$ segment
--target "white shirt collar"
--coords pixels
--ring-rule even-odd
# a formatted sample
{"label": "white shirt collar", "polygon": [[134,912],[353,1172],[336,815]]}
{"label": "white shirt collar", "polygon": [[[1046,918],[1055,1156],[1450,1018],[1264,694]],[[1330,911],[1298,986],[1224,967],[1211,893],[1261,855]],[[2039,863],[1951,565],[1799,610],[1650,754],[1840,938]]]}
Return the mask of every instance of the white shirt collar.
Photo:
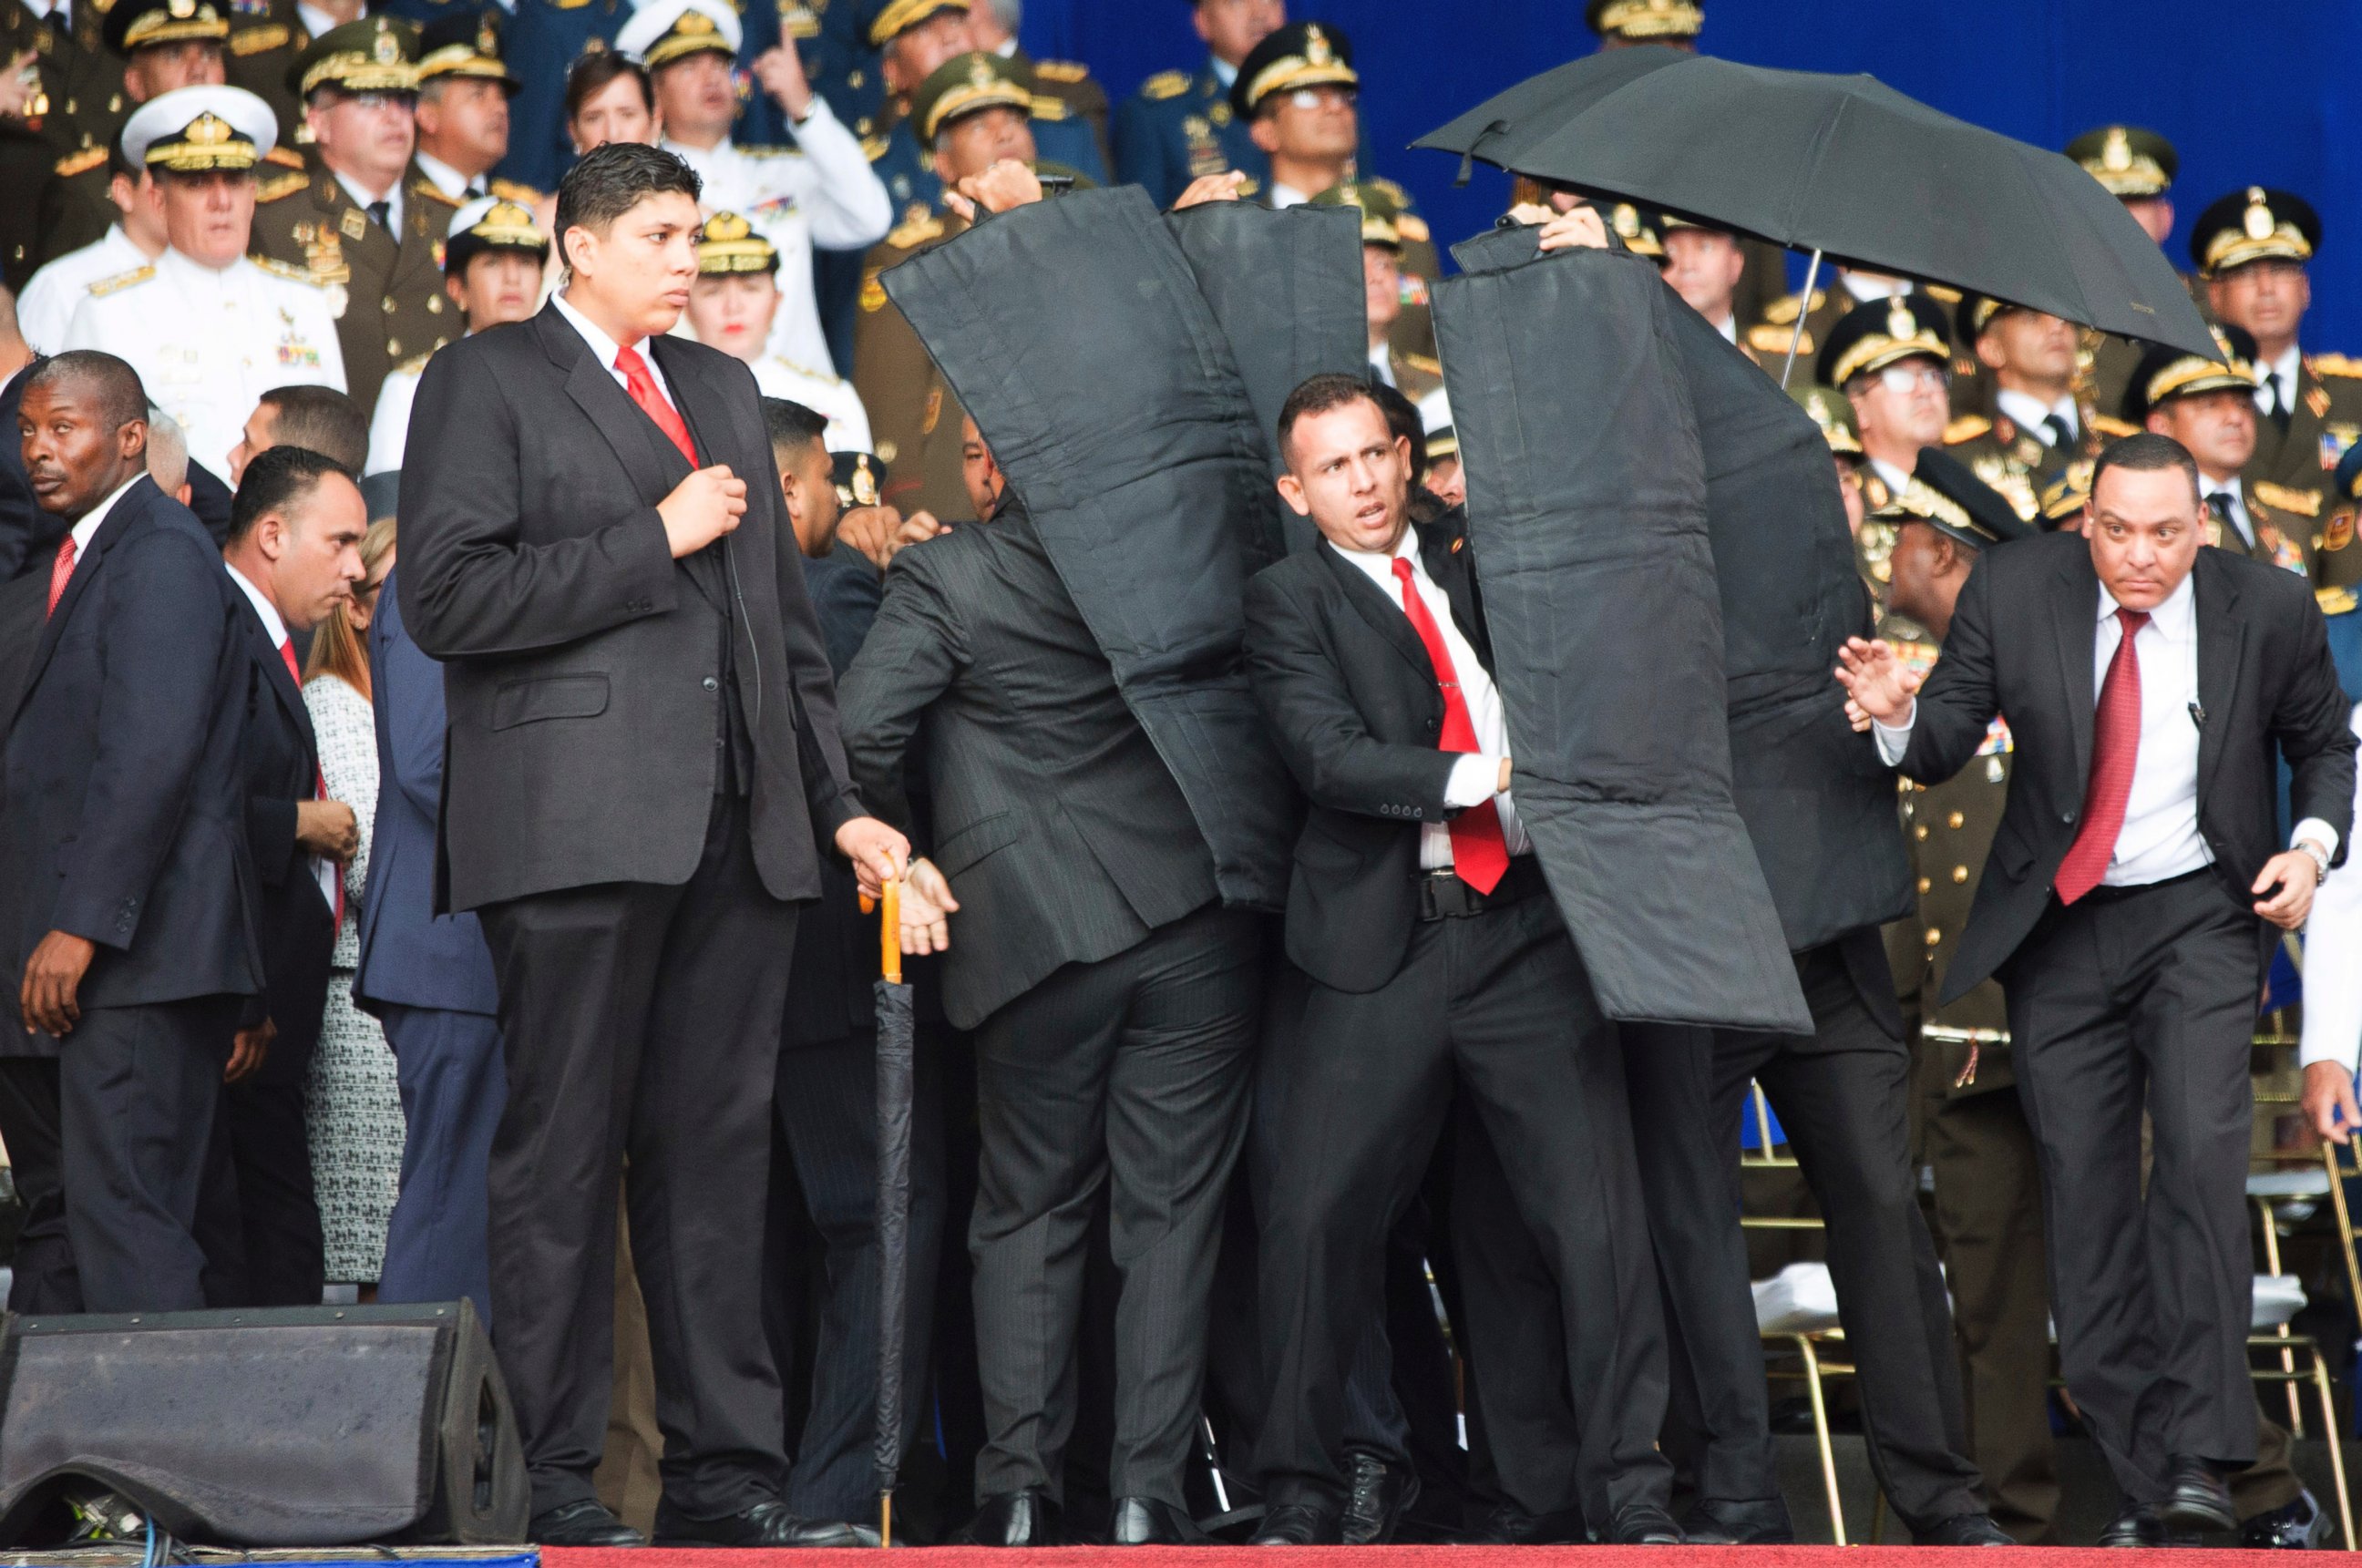
{"label": "white shirt collar", "polygon": [[157,260],[159,267],[176,272],[187,280],[201,281],[216,287],[224,283],[246,259],[242,256],[222,268],[211,267],[169,246]]}
{"label": "white shirt collar", "polygon": [[2302,354],[2300,345],[2293,343],[2274,360],[2257,365],[2258,370],[2275,374],[2278,378],[2282,406],[2292,407],[2301,370]]}
{"label": "white shirt collar", "polygon": [[1716,324],[1716,330],[1727,342],[1737,344],[1738,338],[1735,313],[1727,315],[1719,322]]}
{"label": "white shirt collar", "polygon": [[1899,469],[1882,459],[1871,457],[1870,461],[1872,468],[1885,482],[1891,491],[1898,493],[1907,487],[1913,476],[1912,471]]}
{"label": "white shirt collar", "polygon": [[1416,526],[1407,522],[1400,536],[1392,549],[1385,552],[1365,551],[1330,544],[1344,558],[1362,569],[1392,592],[1394,584],[1393,561],[1399,558],[1409,558],[1416,575],[1424,571],[1418,555],[1418,539]]}
{"label": "white shirt collar", "polygon": [[384,200],[388,204],[387,230],[398,237],[403,214],[402,182],[398,177],[381,198],[372,198],[351,178],[340,171],[334,171],[337,182],[353,202],[366,211],[374,200]]}
{"label": "white shirt collar", "polygon": [[708,148],[699,148],[667,138],[659,143],[663,149],[672,152],[696,167],[700,160],[718,158],[729,152],[734,145],[732,136],[726,130],[719,140]]}
{"label": "white shirt collar", "polygon": [[[619,385],[624,384],[624,375],[614,363],[623,347],[569,303],[562,292],[550,295],[550,303],[582,338],[600,365],[614,378]],[[658,390],[668,402],[673,401],[668,383],[654,352],[644,342],[636,347]]]}
{"label": "white shirt collar", "polygon": [[337,19],[327,13],[301,0],[297,0],[296,9],[299,20],[309,36],[315,39],[340,24]]}
{"label": "white shirt collar", "polygon": [[1270,188],[1270,204],[1274,209],[1284,210],[1310,201],[1308,195],[1283,183],[1274,182]]}
{"label": "white shirt collar", "polygon": [[2081,431],[2079,413],[2071,392],[2063,396],[2056,403],[2046,406],[2036,397],[2014,389],[2003,388],[1996,391],[1995,403],[2000,412],[2007,415],[2022,428],[2031,432],[2040,432],[2047,443],[2046,419],[2056,416],[2063,421],[2071,437]]}
{"label": "white shirt collar", "polygon": [[1906,280],[1888,281],[1872,279],[1850,272],[1840,273],[1839,281],[1858,303],[1867,303],[1906,295],[1913,291],[1912,283]]}
{"label": "white shirt collar", "polygon": [[269,633],[274,647],[283,647],[290,641],[288,629],[279,611],[254,583],[235,567],[225,561],[225,568],[237,584],[246,594]]}
{"label": "white shirt collar", "polygon": [[[26,9],[38,18],[48,19],[51,17],[50,7],[41,0],[24,0]],[[71,26],[72,9],[68,0],[58,0],[55,19],[61,24]]]}
{"label": "white shirt collar", "polygon": [[1396,385],[1391,362],[1390,345],[1383,341],[1367,349],[1367,361],[1373,372],[1389,387]]}
{"label": "white shirt collar", "polygon": [[470,186],[469,179],[450,165],[421,149],[414,155],[419,168],[443,193],[456,200],[464,199]]}
{"label": "white shirt collar", "polygon": [[132,485],[146,474],[144,469],[109,494],[72,527],[71,534],[74,543],[75,558],[78,562],[88,547],[90,541],[117,502]]}
{"label": "white shirt collar", "polygon": [[[2188,574],[2168,597],[2151,612],[2148,624],[2169,640],[2183,641],[2194,635],[2194,570]],[[2119,605],[2103,583],[2099,591],[2099,607],[2095,624],[2104,623],[2115,615]]]}
{"label": "white shirt collar", "polygon": [[1212,73],[1226,92],[1234,84],[1238,72],[1238,67],[1223,61],[1219,57],[1209,55],[1209,61]]}
{"label": "white shirt collar", "polygon": [[1005,39],[991,51],[999,58],[1006,59],[1013,58],[1018,46],[1018,39],[1012,36]]}

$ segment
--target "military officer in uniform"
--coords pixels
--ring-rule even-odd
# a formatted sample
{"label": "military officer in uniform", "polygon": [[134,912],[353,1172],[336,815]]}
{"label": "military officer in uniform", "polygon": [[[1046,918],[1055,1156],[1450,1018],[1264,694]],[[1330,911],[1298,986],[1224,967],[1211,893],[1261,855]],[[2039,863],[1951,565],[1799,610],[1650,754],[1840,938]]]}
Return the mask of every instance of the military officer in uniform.
{"label": "military officer in uniform", "polygon": [[1370,374],[1420,407],[1443,386],[1440,363],[1430,355],[1407,352],[1391,336],[1403,308],[1402,274],[1403,237],[1398,206],[1386,190],[1373,182],[1356,182],[1335,185],[1313,198],[1313,205],[1352,206],[1359,210],[1363,245]]}
{"label": "military officer in uniform", "polygon": [[2255,341],[2246,330],[2225,324],[2215,328],[2222,357],[2213,359],[2159,345],[2145,355],[2136,372],[2124,411],[2126,420],[2182,443],[2198,464],[2208,543],[2302,574],[2310,573],[2314,533],[2323,514],[2323,485],[2302,491],[2254,479],[2253,451],[2262,420],[2256,411]]}
{"label": "military officer in uniform", "polygon": [[2191,247],[2215,316],[2246,330],[2256,341],[2257,406],[2261,416],[2249,476],[2299,489],[2319,489],[2347,449],[2362,437],[2362,364],[2340,355],[2305,355],[2299,343],[2300,328],[2312,297],[2308,267],[2322,243],[2321,221],[2309,203],[2290,193],[2253,186],[2221,197],[2202,212],[2192,228]]}
{"label": "military officer in uniform", "polygon": [[18,67],[25,89],[18,111],[0,116],[0,281],[19,289],[41,259],[38,216],[43,187],[61,159],[96,152],[86,167],[99,167],[127,109],[121,61],[105,47],[101,35],[105,8],[94,0],[68,0],[62,6],[17,3],[0,7],[0,66]]}
{"label": "military officer in uniform", "polygon": [[[536,308],[550,243],[524,205],[505,198],[487,195],[469,202],[456,213],[444,245],[445,289],[467,335],[530,317]],[[395,367],[383,380],[370,421],[366,472],[374,474],[402,468],[411,412],[422,371],[435,350],[429,349]]]}
{"label": "military officer in uniform", "polygon": [[531,209],[540,205],[544,193],[519,182],[493,176],[492,170],[504,160],[511,137],[511,105],[524,84],[502,60],[502,13],[496,6],[475,14],[461,13],[438,19],[421,29],[419,47],[415,167],[450,201],[463,204],[490,194]]}
{"label": "military officer in uniform", "polygon": [[1043,157],[1075,167],[1101,185],[1107,183],[1113,165],[1109,144],[1109,101],[1102,85],[1091,77],[1087,66],[1078,61],[1031,59],[1019,45],[1017,31],[1020,6],[1016,0],[973,0],[970,10],[971,46],[1008,60],[1033,92],[1035,135]]}
{"label": "military officer in uniform", "polygon": [[[1826,275],[1812,291],[1809,300],[1795,292],[1778,293],[1763,305],[1759,323],[1792,335],[1800,314],[1805,316],[1805,342],[1825,347],[1839,320],[1864,305],[1918,293],[1947,308],[1957,304],[1960,296],[1953,290],[1932,286],[1922,288],[1906,280],[1839,266],[1831,279]],[[1955,353],[1949,359],[1949,373],[1954,383],[1975,374],[1976,361],[1971,354]],[[1818,350],[1814,347],[1799,347],[1799,364]],[[1953,401],[1972,401],[1973,393],[1960,392]],[[1784,358],[1787,343],[1783,336],[1777,351]],[[1761,341],[1771,342],[1772,334],[1761,334]]]}
{"label": "military officer in uniform", "polygon": [[697,340],[747,363],[763,395],[800,403],[825,418],[824,443],[832,452],[868,452],[872,441],[866,412],[851,383],[824,370],[798,364],[768,350],[772,324],[783,299],[777,279],[780,259],[777,249],[739,214],[717,211],[701,227],[697,247],[699,272],[684,317]]}
{"label": "military officer in uniform", "polygon": [[304,271],[247,258],[248,234],[255,210],[255,172],[276,137],[276,119],[267,105],[251,94],[224,84],[185,87],[150,100],[135,112],[123,131],[126,154],[156,172],[169,246],[154,263],[91,285],[70,322],[62,348],[99,349],[120,357],[137,370],[150,399],[183,428],[191,459],[224,476],[243,421],[266,390],[295,383],[347,387],[337,330],[326,291]]}
{"label": "military officer in uniform", "polygon": [[228,83],[252,92],[271,106],[280,127],[280,150],[290,154],[305,134],[302,102],[288,82],[290,69],[318,33],[364,16],[366,6],[356,0],[230,0],[231,32],[225,50]]}
{"label": "military officer in uniform", "polygon": [[2313,571],[2324,615],[2345,614],[2356,608],[2357,584],[2362,584],[2362,549],[2356,541],[2357,517],[2362,517],[2362,443],[2346,452],[2333,475],[2321,534],[2316,542]]}
{"label": "military officer in uniform", "polygon": [[[612,47],[619,31],[635,12],[629,0],[499,0],[508,16],[502,40],[503,55],[521,83],[511,106],[513,132],[498,173],[527,188],[552,190],[575,156],[565,126],[565,86],[568,71],[587,51]],[[456,14],[475,15],[485,0],[381,0],[383,11],[424,26]],[[306,8],[316,0],[300,0]]]}
{"label": "military officer in uniform", "polygon": [[1703,26],[1703,6],[1692,0],[1588,0],[1585,23],[1600,39],[1602,50],[1653,44],[1694,53]]}
{"label": "military officer in uniform", "polygon": [[969,0],[886,0],[869,24],[867,40],[877,52],[879,80],[884,92],[873,127],[863,132],[865,152],[887,190],[899,223],[936,209],[942,189],[927,148],[911,125],[911,102],[923,83],[946,61],[974,49]]}
{"label": "military officer in uniform", "polygon": [[160,196],[153,176],[124,157],[119,133],[107,159],[108,195],[116,218],[96,240],[42,265],[17,297],[17,326],[25,341],[40,352],[53,352],[62,344],[65,326],[90,283],[131,271],[155,259],[166,247]]}
{"label": "military officer in uniform", "polygon": [[2022,520],[2031,522],[2040,514],[2039,482],[2070,463],[2095,458],[2104,436],[2090,405],[2076,395],[2080,347],[2078,328],[2058,317],[1970,293],[1954,312],[1959,341],[1981,365],[1984,412],[1959,414],[1948,423],[1944,446],[2009,502]]}
{"label": "military officer in uniform", "polygon": [[[1805,380],[1791,386],[1790,393],[1821,432],[1829,447],[1850,532],[1859,542],[1867,516],[1861,467],[1866,458],[1860,440],[1857,419],[1850,402],[1834,389]],[[1871,584],[1873,599],[1883,599],[1883,584]]]}
{"label": "military officer in uniform", "polygon": [[1194,180],[1236,169],[1253,182],[1244,193],[1254,195],[1269,179],[1268,160],[1233,109],[1229,95],[1242,62],[1258,43],[1286,22],[1284,0],[1194,0],[1192,22],[1209,52],[1195,71],[1169,70],[1150,76],[1119,109],[1114,127],[1116,177],[1122,182],[1142,184],[1160,207],[1169,206]]}
{"label": "military officer in uniform", "polygon": [[[2177,213],[2169,194],[2179,169],[2178,151],[2165,137],[2138,127],[2113,123],[2089,130],[2068,143],[2063,151],[2121,201],[2127,213],[2160,248],[2171,235]],[[2088,403],[2104,414],[2120,407],[2145,346],[2130,339],[2087,331],[2083,334],[2084,389]],[[2183,274],[2194,300],[2204,305],[2205,296],[2194,275]]]}
{"label": "military officer in uniform", "polygon": [[1841,392],[1853,406],[1866,460],[1865,494],[1869,511],[1875,514],[1906,486],[1923,448],[1940,445],[1948,416],[1948,367],[1951,347],[1946,311],[1928,295],[1908,293],[1854,306],[1827,335],[1816,364],[1816,380]]}
{"label": "military officer in uniform", "polygon": [[414,166],[417,30],[405,21],[381,15],[329,29],[299,56],[292,83],[304,101],[314,138],[305,171],[274,177],[262,184],[251,243],[255,254],[305,271],[325,287],[337,313],[337,331],[350,394],[361,408],[372,409],[384,376],[393,366],[460,336],[463,328],[442,286],[442,242],[458,204]]}

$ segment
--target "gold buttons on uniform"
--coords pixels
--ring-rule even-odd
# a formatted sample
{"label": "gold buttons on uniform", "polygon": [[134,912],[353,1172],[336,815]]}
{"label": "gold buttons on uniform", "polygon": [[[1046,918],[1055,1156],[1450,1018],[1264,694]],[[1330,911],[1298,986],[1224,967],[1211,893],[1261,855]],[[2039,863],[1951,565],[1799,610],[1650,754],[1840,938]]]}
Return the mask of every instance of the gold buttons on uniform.
{"label": "gold buttons on uniform", "polygon": [[1963,812],[1956,810],[1949,813],[1947,820],[1947,825],[1955,830],[1964,827],[1965,818]]}
{"label": "gold buttons on uniform", "polygon": [[397,308],[396,301],[390,295],[382,297],[381,304],[384,314],[391,315],[394,314]]}
{"label": "gold buttons on uniform", "polygon": [[1923,877],[1918,879],[1917,887],[1920,894],[1925,895],[1931,890],[1932,883],[1930,878]]}
{"label": "gold buttons on uniform", "polygon": [[1927,838],[1929,830],[1925,823],[1915,825],[1914,832],[1916,839],[1923,841]]}
{"label": "gold buttons on uniform", "polygon": [[1926,946],[1933,947],[1939,944],[1942,938],[1940,928],[1926,928],[1925,934],[1925,943]]}
{"label": "gold buttons on uniform", "polygon": [[402,349],[398,340],[389,337],[387,341],[387,351],[390,358],[399,359],[402,356]]}
{"label": "gold buttons on uniform", "polygon": [[430,314],[440,314],[443,308],[444,302],[443,295],[431,295],[427,301],[426,307]]}
{"label": "gold buttons on uniform", "polygon": [[1963,884],[1967,881],[1969,875],[1968,868],[1963,865],[1956,865],[1951,873],[1951,880],[1956,884]]}

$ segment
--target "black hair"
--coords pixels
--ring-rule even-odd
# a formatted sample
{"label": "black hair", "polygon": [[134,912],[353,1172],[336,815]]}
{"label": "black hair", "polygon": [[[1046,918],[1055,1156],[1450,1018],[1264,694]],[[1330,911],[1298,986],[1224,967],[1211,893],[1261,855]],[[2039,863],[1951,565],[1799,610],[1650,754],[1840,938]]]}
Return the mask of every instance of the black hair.
{"label": "black hair", "polygon": [[2145,473],[2179,468],[2190,480],[2193,499],[2202,496],[2200,471],[2194,458],[2183,445],[2169,436],[2145,432],[2114,440],[2100,453],[2094,467],[2089,494],[2096,500],[2103,477],[2113,468]]}
{"label": "black hair", "polygon": [[315,384],[296,384],[269,390],[258,401],[276,410],[271,428],[271,443],[308,448],[324,455],[355,476],[365,467],[369,447],[369,419],[356,402],[346,393]]}
{"label": "black hair", "polygon": [[654,114],[653,88],[648,72],[637,60],[613,50],[597,49],[579,58],[568,72],[565,91],[566,119],[569,125],[580,113],[584,105],[620,77],[628,76],[637,82],[645,108]]}
{"label": "black hair", "polygon": [[701,178],[679,157],[659,148],[637,143],[609,142],[585,154],[563,177],[557,193],[555,225],[561,258],[570,272],[571,259],[566,248],[566,236],[577,226],[601,234],[650,194],[679,193],[695,202],[701,194]]}
{"label": "black hair", "polygon": [[1286,398],[1278,415],[1276,433],[1281,456],[1286,461],[1294,428],[1304,416],[1326,413],[1359,402],[1370,402],[1385,413],[1385,407],[1374,392],[1372,382],[1361,376],[1336,372],[1325,372],[1314,375],[1298,385]]}
{"label": "black hair", "polygon": [[255,456],[246,466],[233,501],[226,543],[234,543],[245,537],[261,518],[273,513],[285,516],[331,474],[353,480],[351,469],[329,457],[306,447],[278,444]]}
{"label": "black hair", "polygon": [[118,175],[130,179],[136,185],[142,171],[141,166],[133,161],[127,151],[122,134],[119,133],[108,142],[106,165],[110,180]]}
{"label": "black hair", "polygon": [[64,351],[38,365],[26,383],[26,392],[40,388],[72,388],[94,392],[103,414],[115,429],[147,420],[149,401],[137,371],[125,360],[102,351],[80,349]]}
{"label": "black hair", "polygon": [[826,417],[807,406],[790,400],[765,397],[760,400],[767,433],[775,454],[790,450],[811,442],[825,442]]}
{"label": "black hair", "polygon": [[1371,393],[1386,417],[1391,431],[1396,437],[1407,440],[1410,453],[1409,482],[1414,489],[1422,483],[1427,467],[1424,421],[1418,409],[1403,392],[1372,375],[1368,383]]}

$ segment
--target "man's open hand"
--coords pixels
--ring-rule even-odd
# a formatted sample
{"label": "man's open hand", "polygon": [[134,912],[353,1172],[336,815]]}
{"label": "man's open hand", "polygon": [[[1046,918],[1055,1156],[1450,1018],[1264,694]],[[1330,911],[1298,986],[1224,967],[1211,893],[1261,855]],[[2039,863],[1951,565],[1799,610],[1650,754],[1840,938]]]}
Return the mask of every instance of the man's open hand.
{"label": "man's open hand", "polygon": [[704,548],[717,539],[735,530],[747,508],[747,487],[726,465],[715,465],[691,472],[657,506],[673,558],[679,559]]}
{"label": "man's open hand", "polygon": [[233,1051],[224,1069],[223,1081],[226,1085],[235,1084],[249,1077],[264,1064],[276,1033],[275,1021],[267,1018],[252,1028],[239,1030],[234,1034]]}
{"label": "man's open hand", "polygon": [[1915,713],[1915,696],[1922,679],[1896,657],[1893,646],[1881,639],[1849,638],[1840,652],[1840,662],[1834,674],[1849,697],[1853,710],[1892,729],[1904,728]]}
{"label": "man's open hand", "polygon": [[301,801],[296,803],[297,812],[295,834],[297,845],[309,854],[342,864],[349,863],[359,849],[357,817],[350,804],[335,801]]}
{"label": "man's open hand", "polygon": [[2356,1125],[2362,1125],[2362,1108],[2357,1108],[2353,1070],[2340,1062],[2318,1061],[2304,1067],[2300,1100],[2305,1121],[2322,1139],[2343,1146],[2349,1143]]}
{"label": "man's open hand", "polygon": [[947,915],[960,907],[941,870],[924,858],[912,861],[899,900],[900,949],[905,955],[919,955],[948,950]]}
{"label": "man's open hand", "polygon": [[28,959],[20,989],[20,1010],[28,1033],[41,1032],[62,1039],[79,1020],[78,988],[95,955],[95,944],[88,939],[55,929],[43,937]]}
{"label": "man's open hand", "polygon": [[885,883],[903,878],[909,860],[909,845],[906,836],[877,819],[865,816],[852,819],[836,830],[834,844],[852,864],[863,896],[874,899],[881,894]]}
{"label": "man's open hand", "polygon": [[2318,885],[2318,866],[2311,855],[2301,849],[2290,849],[2268,859],[2250,889],[2259,899],[2253,906],[2254,912],[2284,930],[2296,930],[2305,922]]}

